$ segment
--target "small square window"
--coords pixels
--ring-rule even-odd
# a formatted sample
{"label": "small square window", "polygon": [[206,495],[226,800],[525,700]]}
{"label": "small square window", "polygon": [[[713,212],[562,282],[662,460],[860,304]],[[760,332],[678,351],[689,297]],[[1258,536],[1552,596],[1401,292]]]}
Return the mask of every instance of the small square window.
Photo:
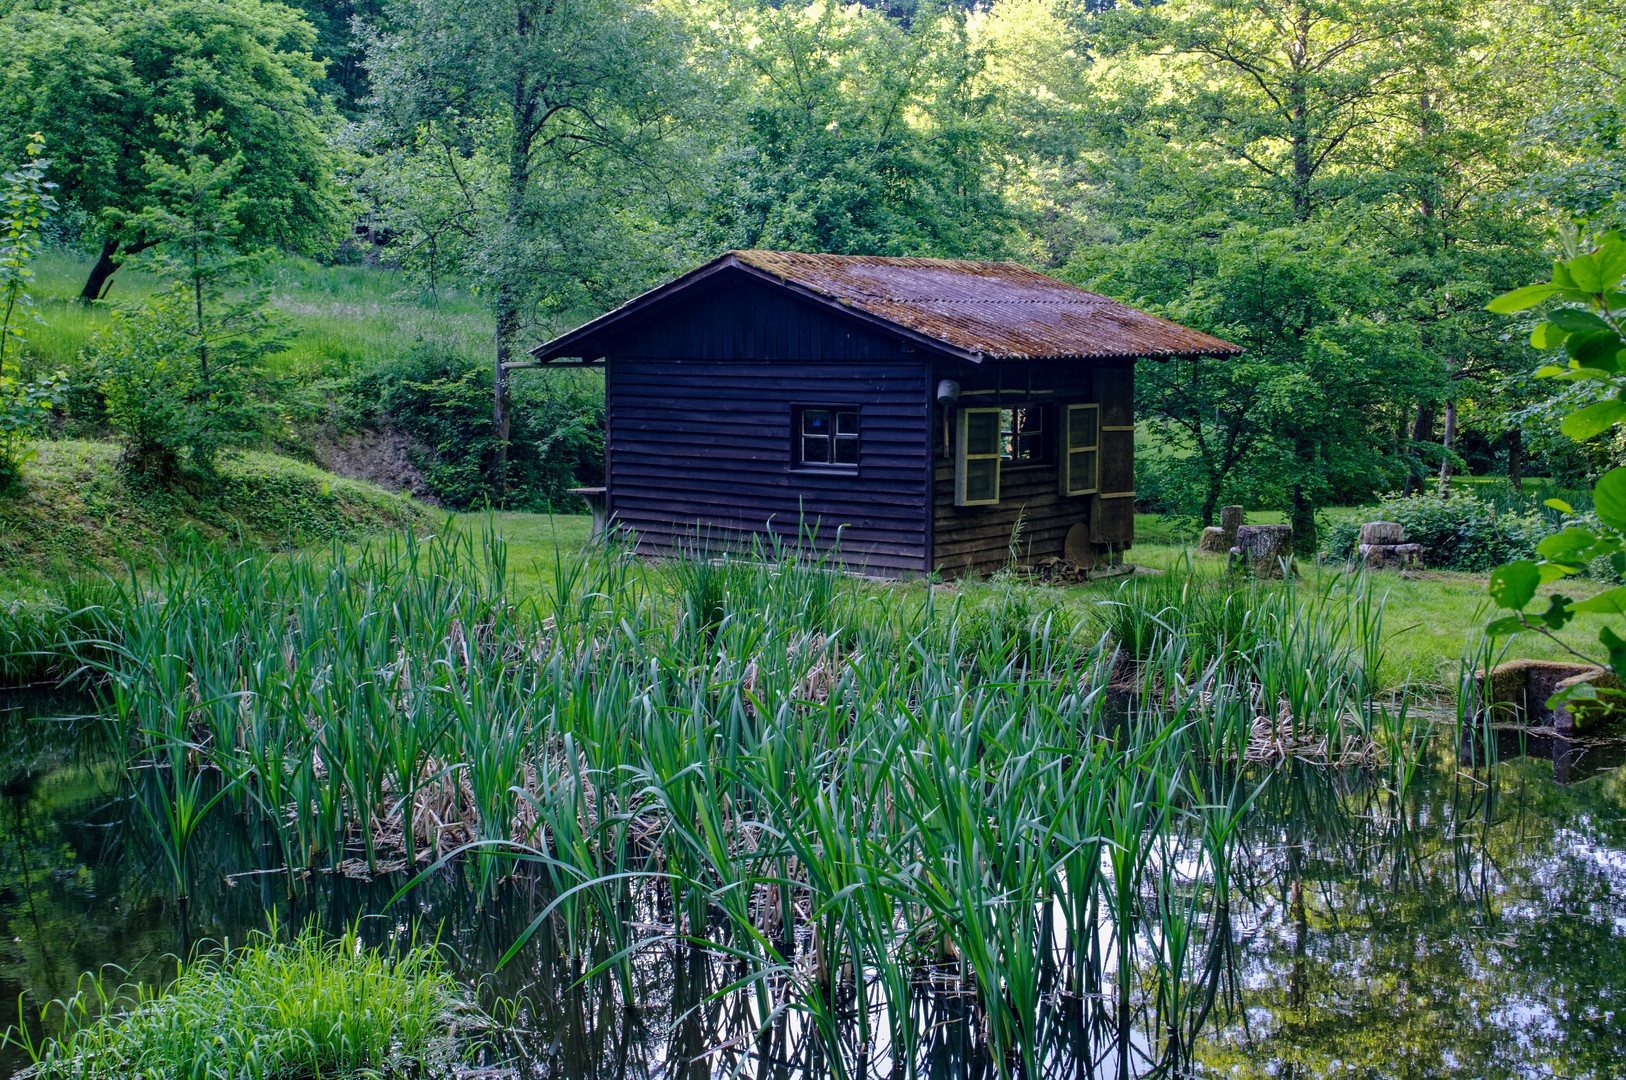
{"label": "small square window", "polygon": [[1034,465],[1046,462],[1048,458],[1045,424],[1044,406],[1027,406],[1000,410],[1000,457],[1011,466]]}
{"label": "small square window", "polygon": [[857,409],[817,408],[810,407],[798,409],[796,422],[797,442],[796,464],[801,465],[846,468],[856,468],[858,460],[859,416]]}

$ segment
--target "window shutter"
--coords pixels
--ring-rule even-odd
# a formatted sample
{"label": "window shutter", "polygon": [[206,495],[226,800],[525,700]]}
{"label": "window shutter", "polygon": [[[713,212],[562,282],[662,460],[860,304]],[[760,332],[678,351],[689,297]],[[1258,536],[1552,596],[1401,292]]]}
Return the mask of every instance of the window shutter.
{"label": "window shutter", "polygon": [[955,506],[993,505],[999,502],[1001,446],[1001,410],[994,408],[960,408],[957,414],[957,438],[955,484]]}
{"label": "window shutter", "polygon": [[1058,473],[1058,491],[1061,496],[1078,496],[1095,493],[1099,487],[1099,407],[1094,404],[1064,405]]}
{"label": "window shutter", "polygon": [[1134,374],[1132,366],[1097,368],[1094,375],[1095,396],[1100,405],[1098,468],[1098,489],[1091,503],[1091,536],[1094,541],[1124,544],[1132,543],[1134,536]]}

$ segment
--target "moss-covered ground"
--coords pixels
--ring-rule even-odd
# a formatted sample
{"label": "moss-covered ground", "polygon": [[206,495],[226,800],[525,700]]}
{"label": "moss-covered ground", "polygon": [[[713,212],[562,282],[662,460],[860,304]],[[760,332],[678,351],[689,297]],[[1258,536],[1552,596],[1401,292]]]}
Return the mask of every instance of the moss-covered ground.
{"label": "moss-covered ground", "polygon": [[129,477],[118,466],[119,447],[111,442],[64,440],[34,443],[35,458],[23,467],[23,490],[0,496],[0,573],[13,578],[108,568],[191,539],[239,542],[263,548],[283,549],[396,527],[401,520],[424,526],[438,522],[439,514],[370,483],[339,478],[310,465],[273,454],[249,452],[225,456],[217,480],[161,487]]}

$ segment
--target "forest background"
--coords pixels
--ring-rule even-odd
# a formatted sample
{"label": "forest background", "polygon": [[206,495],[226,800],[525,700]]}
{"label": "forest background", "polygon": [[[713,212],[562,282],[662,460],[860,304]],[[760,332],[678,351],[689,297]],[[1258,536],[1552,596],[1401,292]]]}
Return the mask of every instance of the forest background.
{"label": "forest background", "polygon": [[13,249],[32,213],[41,251],[16,251],[0,351],[0,428],[122,438],[125,467],[167,483],[204,483],[219,452],[252,444],[302,455],[382,437],[402,443],[424,493],[452,507],[568,508],[567,488],[601,478],[603,389],[591,372],[506,370],[530,346],[730,247],[1013,260],[1247,346],[1242,359],[1141,365],[1138,486],[1147,509],[1209,521],[1224,502],[1286,512],[1313,551],[1316,507],[1444,488],[1454,473],[1582,486],[1626,457],[1614,428],[1579,443],[1559,433],[1560,419],[1609,389],[1596,381],[1538,382],[1527,320],[1486,311],[1489,299],[1545,276],[1552,258],[1621,223],[1626,155],[1626,6],[1610,0],[1183,0],[1143,5],[1071,0],[783,5],[734,0],[103,0],[71,3],[0,4],[0,149]]}

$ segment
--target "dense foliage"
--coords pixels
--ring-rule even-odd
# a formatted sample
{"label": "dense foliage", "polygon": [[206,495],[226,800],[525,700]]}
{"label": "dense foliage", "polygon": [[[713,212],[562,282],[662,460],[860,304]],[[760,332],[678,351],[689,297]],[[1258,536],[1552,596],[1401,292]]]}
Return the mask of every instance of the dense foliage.
{"label": "dense foliage", "polygon": [[[424,444],[464,447],[434,482],[452,503],[553,504],[588,443],[539,467],[525,441],[572,427],[585,414],[568,382],[546,404],[506,367],[536,341],[729,246],[1021,260],[1247,346],[1240,360],[1143,365],[1139,405],[1161,454],[1161,499],[1206,521],[1228,499],[1291,512],[1303,550],[1314,550],[1315,507],[1426,488],[1464,468],[1587,482],[1616,462],[1623,448],[1606,432],[1571,450],[1558,435],[1565,406],[1533,375],[1535,354],[1488,300],[1537,276],[1557,227],[1578,220],[1601,232],[1620,218],[1625,81],[1616,14],[1604,0],[1359,0],[1182,0],[1156,5],[997,0],[991,4],[621,0],[464,4],[449,0],[96,1],[88,6],[14,5],[0,20],[0,149],[21,162],[28,131],[47,133],[62,204],[51,233],[99,255],[83,295],[102,297],[115,269],[140,251],[167,276],[191,282],[269,246],[402,265],[431,293],[453,280],[476,291],[496,330],[487,356],[426,380],[387,375],[405,356],[368,357]],[[1570,65],[1534,63],[1561,26]],[[475,431],[481,386],[496,405],[485,433]]]}
{"label": "dense foliage", "polygon": [[1361,520],[1395,521],[1404,527],[1406,542],[1422,545],[1424,565],[1432,569],[1482,572],[1504,562],[1533,556],[1542,540],[1558,531],[1550,519],[1531,503],[1522,512],[1503,509],[1470,493],[1459,493],[1446,498],[1411,498],[1397,495],[1386,498],[1368,515],[1339,522],[1328,531],[1326,550],[1331,559],[1356,559]]}

